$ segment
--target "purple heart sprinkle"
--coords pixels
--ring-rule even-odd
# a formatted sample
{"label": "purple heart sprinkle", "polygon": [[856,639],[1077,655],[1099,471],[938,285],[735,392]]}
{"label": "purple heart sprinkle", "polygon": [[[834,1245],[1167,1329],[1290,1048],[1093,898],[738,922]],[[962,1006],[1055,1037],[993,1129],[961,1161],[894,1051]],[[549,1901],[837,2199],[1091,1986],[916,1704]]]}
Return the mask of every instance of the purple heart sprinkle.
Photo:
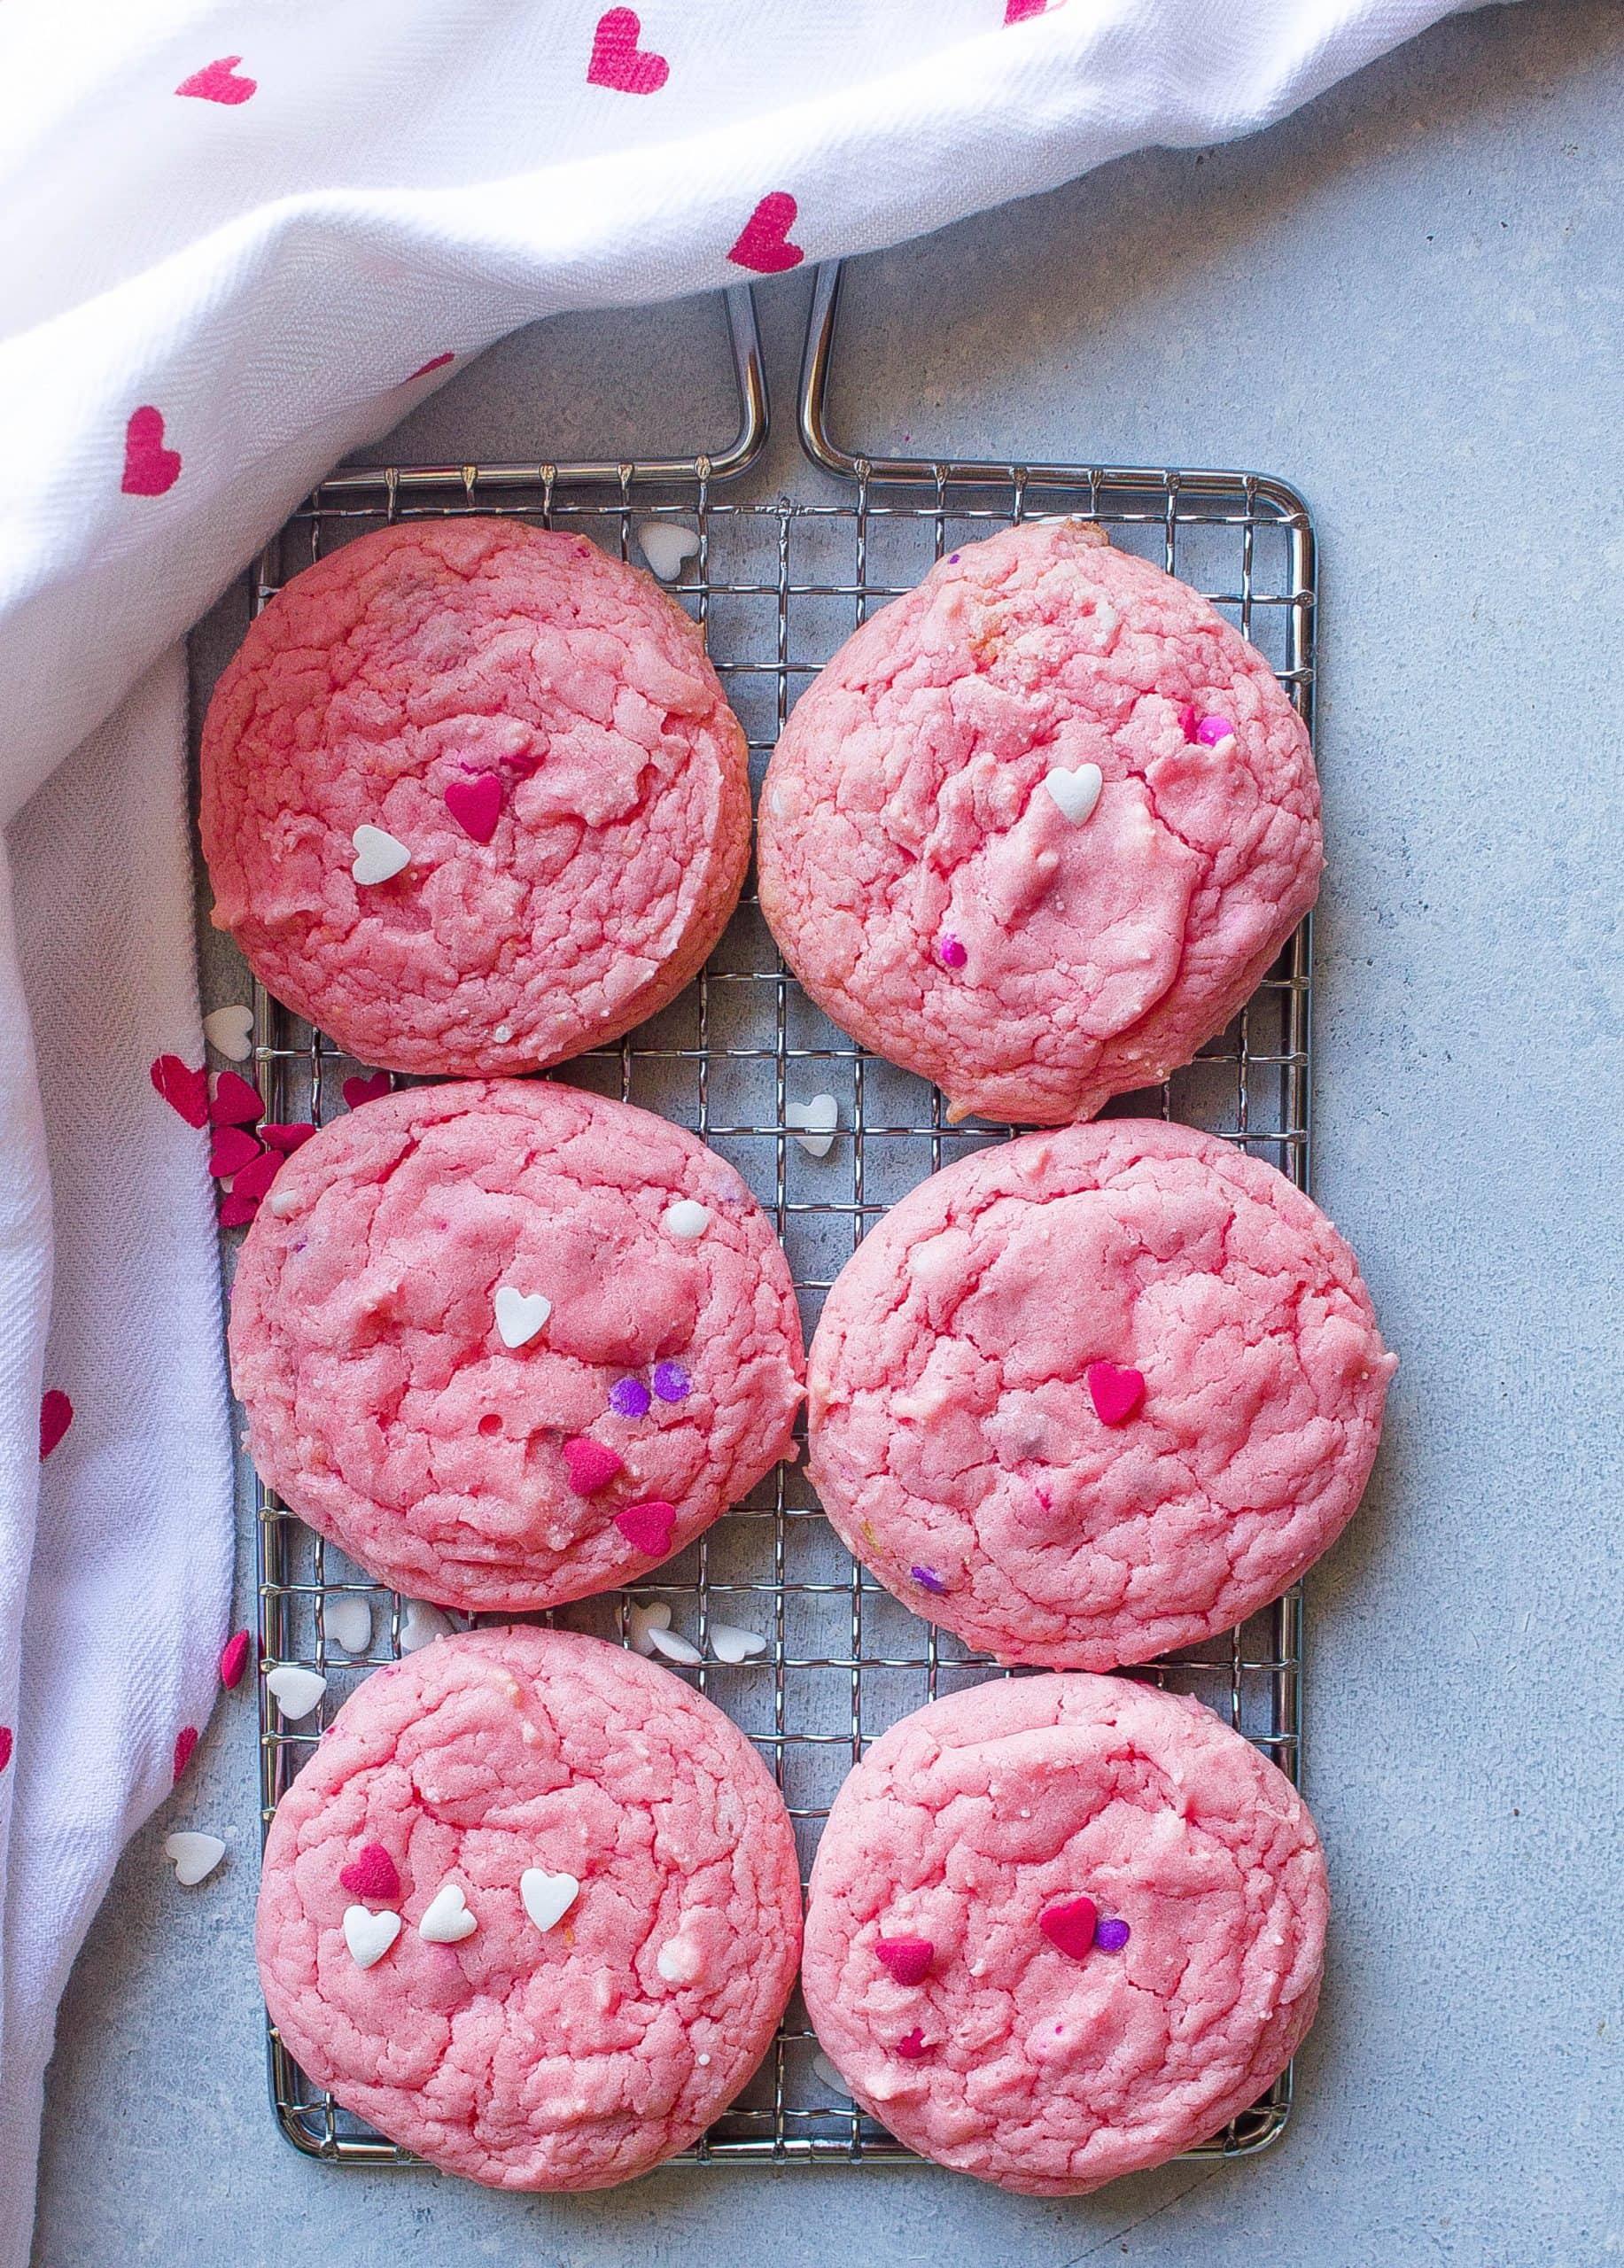
{"label": "purple heart sprinkle", "polygon": [[951,934],[946,934],[938,941],[937,952],[941,964],[951,969],[961,969],[967,962],[967,951],[961,941]]}
{"label": "purple heart sprinkle", "polygon": [[650,1407],[650,1395],[648,1388],[640,1379],[626,1378],[618,1381],[611,1389],[609,1399],[611,1407],[618,1414],[629,1418],[640,1418],[646,1416]]}
{"label": "purple heart sprinkle", "polygon": [[1131,1935],[1130,1926],[1121,1919],[1113,1918],[1100,1921],[1095,1934],[1095,1943],[1102,1951],[1114,1952],[1121,1950],[1129,1941]]}
{"label": "purple heart sprinkle", "polygon": [[956,552],[950,555],[949,563],[958,563],[960,556],[960,553]]}
{"label": "purple heart sprinkle", "polygon": [[675,1362],[667,1361],[657,1363],[652,1373],[653,1392],[663,1401],[671,1403],[680,1402],[691,1392],[691,1379],[682,1365]]}
{"label": "purple heart sprinkle", "polygon": [[934,1595],[945,1595],[949,1587],[942,1577],[929,1568],[917,1565],[910,1567],[910,1577],[923,1588]]}
{"label": "purple heart sprinkle", "polygon": [[1205,746],[1215,746],[1234,734],[1234,726],[1229,718],[1216,715],[1204,718],[1197,726],[1196,740]]}

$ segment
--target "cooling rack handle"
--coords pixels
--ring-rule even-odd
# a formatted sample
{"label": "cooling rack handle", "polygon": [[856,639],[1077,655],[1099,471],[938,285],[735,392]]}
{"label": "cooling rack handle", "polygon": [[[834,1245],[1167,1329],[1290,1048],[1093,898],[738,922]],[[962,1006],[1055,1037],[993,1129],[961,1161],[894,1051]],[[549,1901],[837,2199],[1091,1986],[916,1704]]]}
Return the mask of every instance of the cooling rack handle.
{"label": "cooling rack handle", "polygon": [[798,431],[804,452],[816,466],[846,478],[859,478],[859,459],[842,449],[831,438],[827,421],[828,377],[844,263],[836,261],[820,265],[817,270],[803,354],[798,401]]}

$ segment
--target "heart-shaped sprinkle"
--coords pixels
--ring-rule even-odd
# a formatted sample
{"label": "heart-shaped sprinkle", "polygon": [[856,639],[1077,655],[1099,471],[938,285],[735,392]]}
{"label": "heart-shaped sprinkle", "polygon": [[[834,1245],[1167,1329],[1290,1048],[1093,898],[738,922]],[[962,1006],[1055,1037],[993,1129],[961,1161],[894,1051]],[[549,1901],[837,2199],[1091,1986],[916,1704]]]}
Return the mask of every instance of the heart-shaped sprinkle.
{"label": "heart-shaped sprinkle", "polygon": [[256,1138],[242,1127],[227,1125],[218,1129],[214,1137],[209,1161],[209,1172],[214,1178],[225,1178],[236,1175],[261,1154],[261,1145]]}
{"label": "heart-shaped sprinkle", "polygon": [[597,22],[587,76],[590,84],[623,93],[641,96],[655,93],[664,87],[670,74],[666,58],[639,46],[641,27],[638,15],[629,7],[616,7],[604,13]]}
{"label": "heart-shaped sprinkle", "polygon": [[1186,703],[1181,705],[1178,713],[1178,723],[1185,740],[1188,743],[1195,743],[1199,720],[1193,703]]}
{"label": "heart-shaped sprinkle", "polygon": [[663,1500],[649,1500],[626,1508],[615,1515],[615,1524],[637,1550],[656,1560],[665,1556],[669,1550],[671,1535],[676,1518],[676,1507]]}
{"label": "heart-shaped sprinkle", "polygon": [[916,1936],[876,1940],[874,1948],[876,1959],[898,1984],[909,1987],[917,1986],[929,1971],[935,1956],[935,1946],[931,1941]]}
{"label": "heart-shaped sprinkle", "polygon": [[419,1935],[431,1943],[452,1944],[461,1942],[472,1934],[478,1927],[477,1917],[467,1909],[464,1891],[460,1884],[448,1881],[436,1892],[417,1924]]}
{"label": "heart-shaped sprinkle", "polygon": [[241,1682],[248,1661],[251,1640],[249,1631],[245,1628],[235,1633],[227,1640],[221,1650],[219,1660],[219,1672],[221,1686],[228,1689],[233,1689]]}
{"label": "heart-shaped sprinkle", "polygon": [[401,1917],[398,1913],[387,1910],[376,1913],[359,1904],[347,1907],[343,1917],[343,1933],[349,1951],[358,1968],[369,1969],[389,1951],[402,1929]]}
{"label": "heart-shaped sprinkle", "polygon": [[920,2060],[927,2052],[927,2044],[921,2028],[917,2025],[896,2042],[896,2053],[907,2061]]}
{"label": "heart-shaped sprinkle", "polygon": [[839,1122],[837,1099],[833,1094],[819,1093],[804,1103],[786,1102],[784,1120],[802,1149],[810,1156],[820,1160],[829,1153]]}
{"label": "heart-shaped sprinkle", "polygon": [[363,822],[354,830],[351,838],[355,853],[351,868],[353,879],[360,886],[377,886],[396,876],[409,865],[412,854],[408,847],[388,831]]}
{"label": "heart-shaped sprinkle", "polygon": [[1228,718],[1215,715],[1203,718],[1197,727],[1195,737],[1198,743],[1209,747],[1217,747],[1234,736],[1234,726]]}
{"label": "heart-shaped sprinkle", "polygon": [[629,1608],[627,1619],[628,1642],[633,1651],[647,1658],[654,1652],[654,1632],[670,1629],[672,1610],[665,1601],[654,1601],[645,1605],[633,1603]]}
{"label": "heart-shaped sprinkle", "polygon": [[299,1722],[316,1708],[326,1690],[326,1679],[318,1673],[297,1664],[280,1664],[268,1672],[265,1681],[267,1689],[276,1702],[281,1716],[288,1721]]}
{"label": "heart-shaped sprinkle", "polygon": [[1065,819],[1072,825],[1080,826],[1090,818],[1098,802],[1103,787],[1103,776],[1100,765],[1088,762],[1071,771],[1057,768],[1048,771],[1042,784]]}
{"label": "heart-shaped sprinkle", "polygon": [[185,1771],[196,1750],[199,1737],[198,1728],[187,1724],[182,1728],[175,1738],[172,1756],[172,1782],[177,1784]]}
{"label": "heart-shaped sprinkle", "polygon": [[198,1885],[216,1869],[225,1856],[226,1844],[220,1837],[198,1830],[177,1830],[167,1836],[163,1847],[165,1857],[173,1863],[176,1882],[186,1888]]}
{"label": "heart-shaped sprinkle", "polygon": [[284,1163],[284,1157],[277,1151],[261,1150],[234,1173],[232,1195],[238,1200],[257,1203],[266,1193]]}
{"label": "heart-shaped sprinkle", "polygon": [[14,1747],[14,1737],[10,1726],[0,1725],[0,1773],[4,1772],[11,1761]]}
{"label": "heart-shaped sprinkle", "polygon": [[247,1061],[253,1051],[253,1010],[245,1005],[230,1005],[213,1011],[203,1018],[203,1030],[208,1044],[233,1062]]}
{"label": "heart-shaped sprinkle", "polygon": [[576,1877],[568,1874],[551,1874],[539,1868],[525,1868],[520,1877],[520,1894],[526,1914],[539,1932],[547,1933],[567,1914],[579,1894],[580,1885]]}
{"label": "heart-shaped sprinkle", "polygon": [[151,1082],[159,1094],[190,1126],[200,1128],[209,1120],[208,1077],[206,1066],[192,1070],[174,1054],[162,1054],[154,1060],[150,1068]]}
{"label": "heart-shaped sprinkle", "polygon": [[504,795],[502,781],[494,773],[483,773],[472,778],[452,781],[444,790],[444,800],[449,814],[470,838],[480,844],[488,844],[493,837],[502,808]]}
{"label": "heart-shaped sprinkle", "polygon": [[376,1842],[366,1845],[353,1860],[339,1871],[339,1884],[358,1898],[377,1902],[397,1902],[401,1895],[401,1884],[395,1861],[385,1847]]}
{"label": "heart-shaped sprinkle", "polygon": [[1080,1895],[1048,1907],[1040,1916],[1040,1929],[1047,1939],[1067,1956],[1081,1961],[1093,1946],[1098,1915],[1095,1901],[1086,1895]]}
{"label": "heart-shaped sprinkle", "polygon": [[1090,1363],[1085,1372],[1085,1382],[1097,1415],[1107,1427],[1119,1427],[1138,1413],[1145,1399],[1146,1381],[1139,1371],[1121,1367],[1106,1359]]}
{"label": "heart-shaped sprinkle", "polygon": [[651,1627],[649,1635],[653,1651],[667,1659],[686,1666],[695,1666],[703,1660],[702,1651],[684,1636],[667,1627]]}
{"label": "heart-shaped sprinkle", "polygon": [[391,1092],[391,1075],[386,1071],[377,1071],[367,1075],[353,1076],[343,1081],[341,1091],[347,1107],[354,1109],[370,1100],[384,1099]]}
{"label": "heart-shaped sprinkle", "polygon": [[372,1608],[367,1597],[354,1594],[342,1594],[325,1600],[322,1619],[326,1638],[346,1653],[354,1656],[365,1653],[370,1645],[373,1630]]}
{"label": "heart-shaped sprinkle", "polygon": [[712,1652],[718,1660],[731,1665],[741,1664],[764,1652],[768,1642],[765,1635],[753,1630],[719,1623],[711,1625],[709,1635]]}
{"label": "heart-shaped sprinkle", "polygon": [[208,1114],[211,1123],[216,1127],[237,1127],[256,1125],[263,1116],[265,1106],[258,1087],[250,1084],[235,1072],[224,1070],[218,1076]]}
{"label": "heart-shaped sprinkle", "polygon": [[126,428],[124,464],[120,485],[123,493],[152,498],[165,493],[175,485],[181,474],[183,460],[179,453],[165,445],[165,421],[160,410],[150,404],[136,408],[129,417]]}
{"label": "heart-shaped sprinkle", "polygon": [[804,257],[804,249],[789,241],[789,233],[798,215],[796,198],[784,191],[773,191],[760,199],[727,256],[729,261],[758,274],[781,273],[800,265]]}
{"label": "heart-shaped sprinkle", "polygon": [[651,1383],[654,1394],[664,1402],[674,1403],[686,1399],[693,1388],[690,1375],[681,1363],[672,1361],[664,1361],[656,1364],[651,1375]]}
{"label": "heart-shaped sprinkle", "polygon": [[407,1601],[402,1611],[400,1630],[400,1648],[402,1654],[414,1652],[440,1637],[454,1634],[456,1627],[449,1617],[438,1607],[419,1601]]}
{"label": "heart-shaped sprinkle", "polygon": [[551,1313],[551,1302],[543,1293],[524,1293],[512,1285],[503,1285],[495,1293],[493,1305],[496,1327],[504,1345],[515,1350],[532,1341],[544,1327]]}
{"label": "heart-shaped sprinkle", "polygon": [[636,532],[639,543],[652,571],[663,581],[671,582],[677,580],[684,563],[700,550],[700,538],[695,531],[680,524],[666,521],[649,521],[641,524]]}
{"label": "heart-shaped sprinkle", "polygon": [[929,1593],[937,1596],[945,1595],[948,1586],[944,1580],[935,1571],[921,1565],[910,1566],[910,1578]]}
{"label": "heart-shaped sprinkle", "polygon": [[242,56],[231,55],[214,60],[182,82],[175,90],[176,96],[199,98],[227,106],[237,106],[250,99],[257,90],[257,81],[237,73]]}
{"label": "heart-shaped sprinkle", "polygon": [[40,1459],[45,1460],[59,1444],[73,1423],[74,1407],[68,1395],[60,1389],[48,1388],[42,1396],[40,1409]]}
{"label": "heart-shaped sprinkle", "polygon": [[233,1193],[223,1198],[219,1209],[219,1220],[222,1227],[230,1228],[246,1225],[255,1218],[260,1209],[260,1200]]}
{"label": "heart-shaped sprinkle", "polygon": [[611,1409],[621,1417],[635,1419],[646,1416],[651,1405],[651,1398],[648,1386],[640,1379],[626,1378],[618,1380],[611,1389],[609,1399]]}
{"label": "heart-shaped sprinkle", "polygon": [[563,1452],[568,1470],[570,1488],[579,1496],[589,1496],[611,1483],[625,1469],[624,1461],[614,1450],[587,1436],[577,1436],[564,1442]]}
{"label": "heart-shaped sprinkle", "polygon": [[284,1155],[291,1154],[314,1136],[317,1130],[314,1123],[307,1122],[268,1122],[259,1128],[260,1137],[267,1146]]}
{"label": "heart-shaped sprinkle", "polygon": [[667,1234],[677,1241],[692,1242],[703,1238],[710,1224],[711,1216],[708,1208],[695,1200],[682,1198],[669,1205],[662,1216],[661,1225]]}
{"label": "heart-shaped sprinkle", "polygon": [[1130,1925],[1119,1918],[1101,1919],[1098,1923],[1095,1935],[1095,1943],[1104,1952],[1116,1952],[1125,1946],[1131,1935]]}
{"label": "heart-shaped sprinkle", "polygon": [[950,969],[956,970],[963,968],[967,961],[967,950],[956,936],[945,933],[937,943],[937,957],[943,966]]}

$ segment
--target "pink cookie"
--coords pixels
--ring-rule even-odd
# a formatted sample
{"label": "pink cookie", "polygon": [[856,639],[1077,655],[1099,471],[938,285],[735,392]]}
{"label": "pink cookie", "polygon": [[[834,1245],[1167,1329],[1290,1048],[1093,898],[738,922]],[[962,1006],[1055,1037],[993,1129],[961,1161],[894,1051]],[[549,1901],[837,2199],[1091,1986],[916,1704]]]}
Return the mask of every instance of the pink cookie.
{"label": "pink cookie", "polygon": [[1263,659],[1196,593],[1139,558],[1112,548],[1098,527],[1070,521],[1028,524],[958,551],[851,637],[796,705],[767,772],[758,843],[761,903],[780,947],[814,999],[859,1041],[944,1088],[952,1113],[1051,1124],[1091,1116],[1111,1094],[1155,1084],[1231,1021],[1315,898],[1322,864],[1318,788],[1306,730]]}
{"label": "pink cookie", "polygon": [[683,1129],[626,1105],[545,1083],[511,1081],[409,1088],[334,1121],[286,1160],[243,1246],[233,1293],[229,1354],[259,1472],[297,1512],[380,1580],[420,1598],[476,1611],[546,1608],[636,1578],[689,1542],[789,1453],[803,1369],[799,1319],[788,1266],[765,1217],[734,1170]]}
{"label": "pink cookie", "polygon": [[1278,1172],[1217,1138],[1164,1122],[1121,1119],[1027,1136],[956,1162],[910,1192],[863,1242],[828,1293],[809,1359],[810,1475],[828,1515],[852,1550],[913,1610],[1005,1661],[1096,1670],[1142,1660],[1230,1627],[1280,1594],[1333,1541],[1356,1506],[1375,1454],[1394,1357],[1386,1353],[1353,1254],[1316,1207]]}
{"label": "pink cookie", "polygon": [[[1284,1775],[1197,1702],[1122,1679],[1071,1674],[991,1682],[937,1701],[892,1727],[848,1777],[834,1806],[812,1870],[803,1969],[804,1995],[820,2040],[857,2100],[905,2144],[941,2163],[1028,2194],[1077,2194],[1207,2140],[1264,2093],[1302,2042],[1315,2015],[1329,1900],[1325,1865],[1312,1819]],[[897,1979],[880,1949],[897,1938],[928,1942],[931,1965],[917,1983]]]}
{"label": "pink cookie", "polygon": [[[266,1845],[256,1946],[267,2005],[286,2046],[314,2082],[434,2165],[499,2187],[575,2191],[633,2177],[690,2143],[735,2094],[765,2051],[795,1979],[800,1935],[800,1879],[784,1800],[750,1743],[717,1708],[659,1666],[587,1637],[510,1627],[441,1640],[366,1680],[346,1705],[279,1805]],[[341,1874],[371,1844],[387,1852],[400,1878],[397,1902],[359,1901]]]}
{"label": "pink cookie", "polygon": [[[254,623],[213,695],[201,744],[201,827],[220,927],[231,932],[267,988],[361,1061],[405,1072],[524,1071],[611,1039],[666,1004],[697,971],[734,907],[748,861],[750,812],[746,745],[690,618],[645,572],[607,557],[584,539],[477,517],[396,524],[341,548],[296,576]],[[385,879],[358,879],[356,828],[377,829],[409,856]]]}

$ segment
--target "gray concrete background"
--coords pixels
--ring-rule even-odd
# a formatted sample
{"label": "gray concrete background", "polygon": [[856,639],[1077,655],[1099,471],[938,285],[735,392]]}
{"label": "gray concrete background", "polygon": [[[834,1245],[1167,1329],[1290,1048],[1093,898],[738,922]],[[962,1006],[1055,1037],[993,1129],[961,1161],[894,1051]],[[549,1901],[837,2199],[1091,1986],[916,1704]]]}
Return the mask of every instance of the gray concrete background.
{"label": "gray concrete background", "polygon": [[[1255,465],[1295,481],[1315,508],[1325,559],[1320,727],[1332,863],[1318,928],[1317,1194],[1360,1250],[1390,1340],[1403,1355],[1382,1461],[1364,1514],[1311,1581],[1309,1791],[1327,1840],[1339,1905],[1326,1994],[1285,2143],[1250,2164],[1163,2170],[1071,2202],[1017,2201],[933,2171],[666,2174],[586,2201],[503,2198],[428,2177],[350,2175],[298,2160],[271,2125],[249,1944],[254,1874],[253,1699],[221,1709],[177,1802],[131,1847],[68,1992],[50,2086],[36,2259],[42,2268],[537,2264],[537,2268],[848,2261],[861,2268],[1126,2261],[1163,2267],[1587,2267],[1624,2251],[1618,2107],[1618,1363],[1620,369],[1624,15],[1615,4],[1495,9],[1445,25],[1263,136],[1216,151],[1145,157],[865,265],[851,277],[838,416],[843,435],[981,453]],[[536,328],[457,378],[389,444],[402,457],[688,445],[728,427],[713,309],[691,306]],[[808,283],[790,276],[760,293],[781,419],[767,486],[807,490],[786,421]],[[159,1857],[162,1833],[183,1822],[230,1833],[231,1860],[209,1889],[179,1893]],[[235,596],[206,626],[206,649],[239,633]]]}

